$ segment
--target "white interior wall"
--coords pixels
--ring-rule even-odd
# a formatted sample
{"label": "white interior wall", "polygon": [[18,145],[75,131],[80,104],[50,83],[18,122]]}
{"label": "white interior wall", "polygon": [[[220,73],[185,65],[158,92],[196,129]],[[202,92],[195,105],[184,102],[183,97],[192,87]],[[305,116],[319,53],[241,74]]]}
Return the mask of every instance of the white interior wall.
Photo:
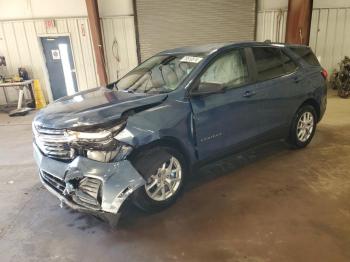
{"label": "white interior wall", "polygon": [[323,8],[321,9],[313,9],[310,37],[310,42],[309,44],[319,59],[324,68],[331,72],[336,68],[338,68],[338,63],[346,56],[350,56],[350,34],[347,32],[350,32],[350,8]]}
{"label": "white interior wall", "polygon": [[[310,45],[321,62],[322,66],[331,72],[337,67],[340,60],[346,55],[350,56],[350,34],[347,33],[350,32],[350,0],[335,0],[331,1],[325,0],[313,0],[313,6],[310,36]],[[272,41],[284,42],[285,38],[285,32],[288,2],[287,0],[280,1],[272,0],[258,0],[259,6],[257,24],[257,41],[262,41],[269,39]],[[281,12],[283,15],[281,19]]]}
{"label": "white interior wall", "polygon": [[[80,90],[96,86],[98,82],[96,75],[95,62],[92,45],[87,18],[63,18],[55,20],[56,28],[47,29],[45,26],[45,21],[41,19],[31,20],[21,20],[0,22],[0,54],[5,56],[7,65],[4,69],[5,75],[9,76],[17,74],[18,67],[23,67],[27,69],[30,77],[39,79],[43,90],[47,98],[52,101],[51,93],[42,51],[42,47],[40,41],[40,36],[55,35],[68,35],[70,36],[77,77],[78,86]],[[7,88],[9,95],[9,99],[14,102],[17,98],[17,92],[12,88]]]}
{"label": "white interior wall", "polygon": [[327,0],[313,0],[313,7],[314,9],[323,8],[350,8],[350,1],[348,0],[331,0],[333,1]]}
{"label": "white interior wall", "polygon": [[257,18],[257,25],[256,40],[259,41],[271,40],[273,42],[284,42],[285,40],[286,27],[287,15],[287,9],[281,9],[277,10],[264,10],[258,11]]}
{"label": "white interior wall", "polygon": [[[47,17],[45,10],[49,8],[47,3],[39,9],[35,7],[37,3],[45,1],[30,0],[32,1],[12,0],[16,5],[5,5],[3,0],[0,0],[0,9],[5,6],[8,12],[7,17],[15,20],[8,20],[0,21],[0,54],[5,56],[7,64],[6,68],[0,68],[0,73],[8,75],[16,75],[18,67],[24,67],[28,70],[30,77],[39,79],[46,97],[52,102],[50,86],[42,53],[42,49],[39,37],[45,35],[70,35],[76,71],[79,91],[98,86],[98,80],[94,55],[88,22],[84,12],[85,0],[61,1],[62,7],[57,8],[55,13],[49,13],[54,17],[58,17],[64,13],[67,8],[66,4],[71,3],[70,8],[77,8],[74,12],[68,13],[78,17],[66,17],[54,18],[56,27],[48,29],[45,26],[45,19],[37,18],[41,16]],[[137,57],[134,20],[132,13],[132,2],[124,0],[100,0],[100,13],[104,13],[104,18],[100,19],[103,30],[103,36],[107,71],[110,81],[115,80],[137,65]],[[7,88],[9,101],[16,102],[18,92],[12,88]],[[25,6],[16,13],[14,9],[18,4],[27,4],[31,2],[31,6]],[[2,88],[0,91],[0,104],[4,104],[5,101]],[[35,13],[35,19],[28,19]],[[114,5],[121,2],[120,8]],[[48,2],[54,2],[50,0],[45,0]],[[5,19],[3,15],[0,20]],[[116,58],[115,53],[120,57]],[[32,10],[29,13],[28,8]]]}
{"label": "white interior wall", "polygon": [[[64,17],[83,17],[87,16],[87,12],[85,0],[10,0],[0,0],[0,7],[1,13],[0,20],[30,19]],[[133,9],[132,0],[98,0],[100,17],[115,16],[124,16],[133,15]]]}
{"label": "white interior wall", "polygon": [[288,0],[258,0],[258,7],[256,35],[256,40],[261,41],[270,40],[274,42],[284,42],[287,16]]}
{"label": "white interior wall", "polygon": [[279,9],[287,9],[288,7],[288,0],[259,0],[257,1],[258,11],[278,10]]}
{"label": "white interior wall", "polygon": [[131,16],[127,17],[117,17],[103,18],[101,22],[102,30],[103,34],[104,50],[105,55],[106,59],[106,69],[109,82],[115,81],[124,75],[133,68],[137,66],[138,62],[137,53],[136,38],[134,20],[135,19]]}

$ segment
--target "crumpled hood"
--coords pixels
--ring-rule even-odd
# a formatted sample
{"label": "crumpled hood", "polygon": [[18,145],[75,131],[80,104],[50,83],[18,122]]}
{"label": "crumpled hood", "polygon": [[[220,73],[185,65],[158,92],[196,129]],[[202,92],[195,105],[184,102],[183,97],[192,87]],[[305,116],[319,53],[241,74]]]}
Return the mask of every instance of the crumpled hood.
{"label": "crumpled hood", "polygon": [[133,109],[154,104],[159,104],[168,96],[165,94],[158,94],[154,95],[144,94],[135,94],[119,91],[115,91],[102,87],[100,87],[77,93],[74,95],[62,98],[49,105],[45,108],[38,112],[34,120],[35,125],[38,125],[45,128],[53,128],[58,129],[88,126],[102,124],[118,120],[124,112]]}

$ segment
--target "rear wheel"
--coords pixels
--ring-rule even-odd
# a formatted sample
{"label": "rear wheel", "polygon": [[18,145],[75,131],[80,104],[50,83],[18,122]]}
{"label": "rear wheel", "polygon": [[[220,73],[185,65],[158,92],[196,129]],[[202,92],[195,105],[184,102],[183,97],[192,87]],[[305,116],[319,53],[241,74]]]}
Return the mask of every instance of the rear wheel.
{"label": "rear wheel", "polygon": [[290,130],[289,138],[288,140],[291,146],[295,148],[302,148],[307,146],[311,141],[314,135],[316,129],[317,117],[314,107],[310,105],[303,105],[297,112],[294,117]]}
{"label": "rear wheel", "polygon": [[148,151],[140,155],[135,159],[134,164],[136,168],[146,180],[146,184],[135,191],[132,197],[133,202],[136,206],[145,211],[157,211],[167,207],[174,203],[181,191],[186,174],[186,164],[182,155],[172,148],[160,147]]}

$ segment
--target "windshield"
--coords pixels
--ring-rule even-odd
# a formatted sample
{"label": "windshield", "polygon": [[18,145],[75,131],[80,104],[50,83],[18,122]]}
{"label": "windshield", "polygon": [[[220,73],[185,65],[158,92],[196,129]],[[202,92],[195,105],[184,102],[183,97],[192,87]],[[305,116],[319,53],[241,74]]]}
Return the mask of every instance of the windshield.
{"label": "windshield", "polygon": [[155,56],[147,60],[119,80],[114,86],[118,90],[126,91],[134,93],[167,93],[176,89],[184,78],[198,65],[205,55],[176,54],[178,55],[163,55]]}

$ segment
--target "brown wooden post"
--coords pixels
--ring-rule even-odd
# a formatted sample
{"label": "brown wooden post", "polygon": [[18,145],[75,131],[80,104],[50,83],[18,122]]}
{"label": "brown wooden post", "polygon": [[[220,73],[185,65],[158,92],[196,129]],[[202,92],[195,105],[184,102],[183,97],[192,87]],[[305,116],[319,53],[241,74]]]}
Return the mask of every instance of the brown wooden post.
{"label": "brown wooden post", "polygon": [[303,44],[308,45],[309,43],[310,31],[312,11],[313,4],[313,0],[289,0],[288,7],[287,22],[286,31],[286,35],[285,39],[286,43],[299,44]]}
{"label": "brown wooden post", "polygon": [[104,58],[103,46],[101,28],[100,24],[100,20],[97,0],[85,0],[86,2],[89,23],[91,32],[94,50],[96,61],[97,71],[101,86],[105,86],[107,83],[107,76],[105,67]]}

